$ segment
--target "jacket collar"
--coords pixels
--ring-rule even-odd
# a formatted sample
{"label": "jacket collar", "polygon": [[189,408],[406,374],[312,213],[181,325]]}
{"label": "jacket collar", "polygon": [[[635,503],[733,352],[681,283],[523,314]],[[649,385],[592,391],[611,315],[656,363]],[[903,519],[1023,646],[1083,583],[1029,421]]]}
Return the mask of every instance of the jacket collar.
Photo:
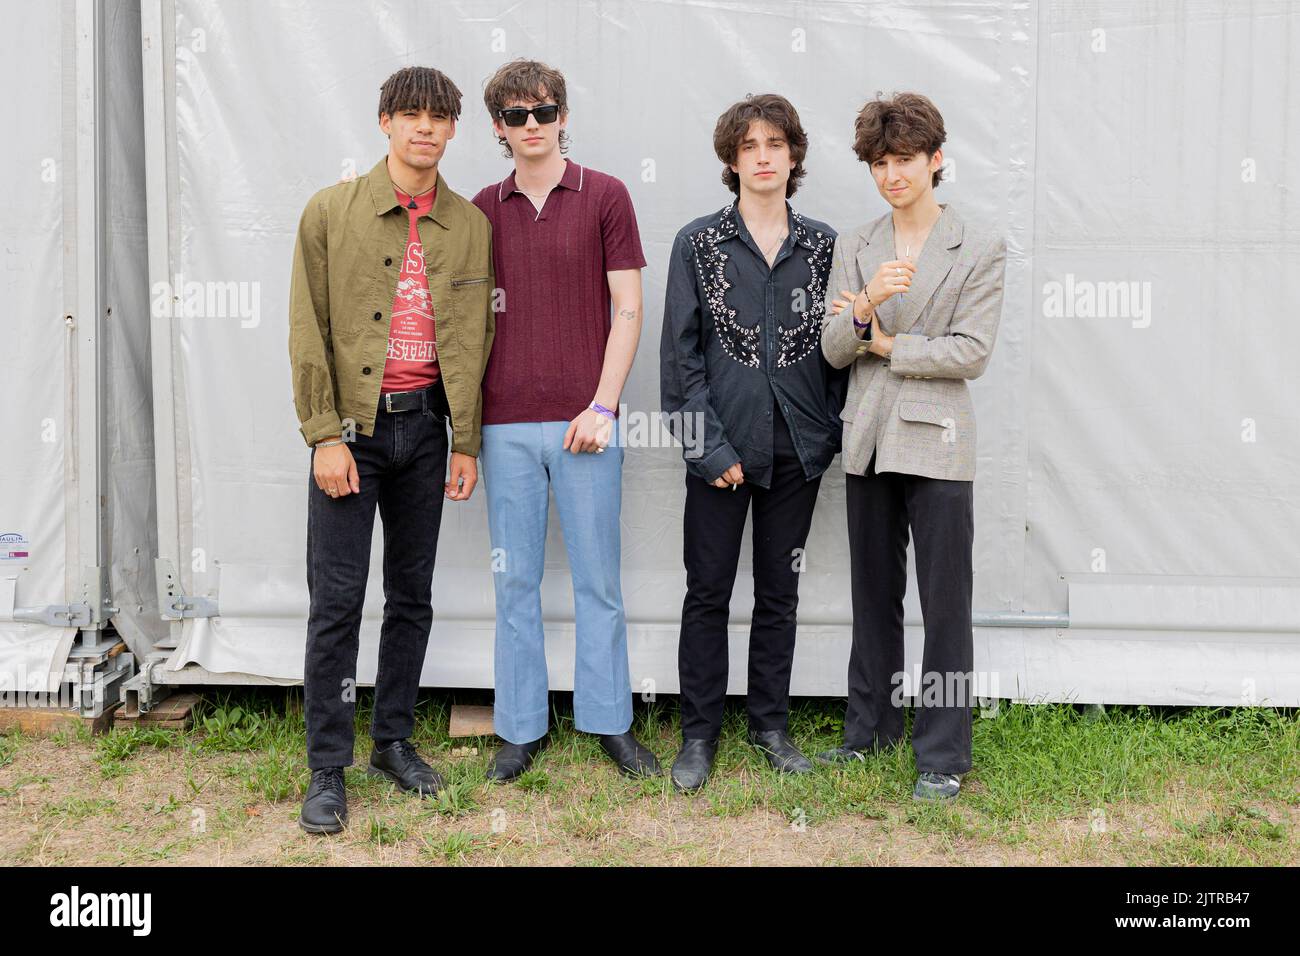
{"label": "jacket collar", "polygon": [[[942,212],[934,227],[936,241],[932,246],[947,249],[957,248],[961,244],[964,230],[963,221],[951,203],[940,203]],[[866,233],[865,244],[881,243],[892,251],[894,236],[892,209],[873,222]],[[927,239],[926,248],[930,248],[933,244]]]}
{"label": "jacket collar", "polygon": [[[717,242],[741,236],[742,231],[748,236],[748,232],[738,211],[738,200],[734,199],[720,211],[715,236]],[[809,250],[815,249],[815,244],[809,235],[810,231],[801,215],[795,211],[787,199],[786,204],[789,230],[795,239],[795,243]]]}
{"label": "jacket collar", "polygon": [[[394,185],[389,174],[386,155],[367,173],[367,180],[376,215],[383,215],[400,206],[394,191]],[[427,212],[422,214],[421,218],[428,216],[445,229],[450,229],[454,220],[453,196],[439,169],[436,184],[436,193],[433,207]]]}
{"label": "jacket collar", "polygon": [[[571,160],[566,159],[566,169],[557,186],[580,192],[582,188],[584,176],[583,168]],[[500,183],[498,189],[498,201],[501,202],[518,190],[516,183],[516,174],[514,170]]]}

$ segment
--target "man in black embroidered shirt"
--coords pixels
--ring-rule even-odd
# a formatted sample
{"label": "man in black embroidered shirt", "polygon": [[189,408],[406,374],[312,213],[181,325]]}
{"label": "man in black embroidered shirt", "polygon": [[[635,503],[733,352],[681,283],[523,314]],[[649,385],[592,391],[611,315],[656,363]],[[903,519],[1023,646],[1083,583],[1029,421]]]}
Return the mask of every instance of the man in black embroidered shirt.
{"label": "man in black embroidered shirt", "polygon": [[798,215],[787,201],[803,177],[807,140],[794,107],[780,95],[754,95],[728,109],[716,124],[713,147],[724,165],[722,179],[739,200],[686,226],[677,234],[669,267],[661,347],[661,404],[687,460],[684,529],[687,584],[678,646],[683,744],[671,771],[675,787],[690,793],[706,782],[717,748],[728,678],[728,612],[747,513],[754,508],[754,608],[750,630],[747,703],[751,740],[779,772],[806,772],[813,766],[786,735],[790,675],[795,641],[798,578],[821,477],[839,448],[844,378],[826,363],[820,349],[820,328],[835,234],[827,225]]}

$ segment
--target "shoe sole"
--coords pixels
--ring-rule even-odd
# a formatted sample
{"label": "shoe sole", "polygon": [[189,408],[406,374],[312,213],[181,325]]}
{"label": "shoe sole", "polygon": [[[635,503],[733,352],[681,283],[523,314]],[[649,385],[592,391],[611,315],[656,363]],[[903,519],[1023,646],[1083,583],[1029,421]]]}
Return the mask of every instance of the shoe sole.
{"label": "shoe sole", "polygon": [[367,776],[384,778],[391,782],[402,791],[427,797],[436,796],[441,787],[436,785],[433,791],[426,791],[418,787],[406,787],[394,773],[369,765],[366,769]]}
{"label": "shoe sole", "polygon": [[789,768],[781,766],[777,766],[773,759],[776,755],[770,750],[760,745],[752,744],[764,757],[770,769],[780,774],[793,775],[808,773],[815,769],[815,766],[811,765],[805,768]]}
{"label": "shoe sole", "polygon": [[662,767],[656,767],[652,769],[644,769],[628,768],[618,764],[619,773],[624,777],[641,779],[657,777],[662,775]]}
{"label": "shoe sole", "polygon": [[336,824],[310,824],[304,821],[300,818],[298,822],[301,829],[308,833],[317,834],[328,834],[340,832],[347,827],[346,820]]}
{"label": "shoe sole", "polygon": [[531,768],[531,763],[521,768],[516,772],[507,776],[493,775],[489,772],[485,775],[488,783],[507,783],[515,780],[526,772]]}
{"label": "shoe sole", "polygon": [[850,766],[856,764],[865,762],[866,758],[862,756],[852,757],[843,757],[827,758],[819,754],[811,758],[815,764],[823,766]]}
{"label": "shoe sole", "polygon": [[945,795],[919,795],[914,792],[912,799],[916,802],[943,803],[950,802],[956,800],[959,794]]}
{"label": "shoe sole", "polygon": [[675,791],[685,795],[691,795],[699,793],[707,784],[711,776],[711,771],[704,776],[699,784],[693,787],[687,787],[680,784],[676,777],[669,773],[669,779]]}

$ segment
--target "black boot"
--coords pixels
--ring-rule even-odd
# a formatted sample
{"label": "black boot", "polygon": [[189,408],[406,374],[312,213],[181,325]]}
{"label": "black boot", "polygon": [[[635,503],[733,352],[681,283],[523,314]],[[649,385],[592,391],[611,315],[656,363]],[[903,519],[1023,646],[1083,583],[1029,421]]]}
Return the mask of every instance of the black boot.
{"label": "black boot", "polygon": [[684,739],[682,746],[672,766],[671,777],[674,786],[679,792],[693,793],[702,788],[708,779],[718,749],[718,739]]}
{"label": "black boot", "polygon": [[386,745],[382,749],[376,746],[372,750],[367,774],[371,776],[384,776],[406,791],[432,797],[443,785],[443,778],[423,760],[409,740],[398,740]]}
{"label": "black boot", "polygon": [[658,776],[662,771],[654,753],[639,742],[630,730],[622,734],[612,735],[598,735],[601,746],[619,767],[620,773],[626,776],[641,777]]}
{"label": "black boot", "polygon": [[299,822],[301,829],[311,833],[337,833],[347,825],[348,812],[344,780],[344,770],[340,767],[314,769],[302,809]]}
{"label": "black boot", "polygon": [[534,756],[541,750],[546,737],[544,736],[534,741],[523,744],[505,742],[493,757],[486,772],[487,779],[491,781],[509,781],[519,776],[530,766]]}
{"label": "black boot", "polygon": [[750,742],[761,750],[774,770],[783,773],[804,773],[813,770],[813,765],[792,742],[784,730],[751,731],[749,735]]}

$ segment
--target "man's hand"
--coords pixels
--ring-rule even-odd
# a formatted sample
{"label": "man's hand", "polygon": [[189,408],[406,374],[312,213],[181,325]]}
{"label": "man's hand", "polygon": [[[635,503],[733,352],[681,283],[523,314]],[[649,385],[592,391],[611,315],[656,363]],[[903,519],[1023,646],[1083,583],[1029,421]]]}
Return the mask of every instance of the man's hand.
{"label": "man's hand", "polygon": [[[355,462],[348,445],[344,444],[314,449],[313,460],[313,473],[315,482],[320,489],[332,497],[341,497],[360,491],[359,477]],[[339,436],[334,436],[321,441],[338,440]]]}
{"label": "man's hand", "polygon": [[727,469],[719,478],[714,480],[712,484],[716,487],[721,488],[725,488],[729,486],[737,486],[744,483],[744,477],[741,462],[738,461]]}
{"label": "man's hand", "polygon": [[873,312],[871,318],[871,339],[867,351],[887,359],[891,355],[895,337],[884,334],[879,325],[879,317],[877,312]]}
{"label": "man's hand", "polygon": [[575,454],[582,452],[596,452],[608,445],[612,433],[613,421],[590,408],[585,410],[570,423],[564,438],[563,448]]}
{"label": "man's hand", "polygon": [[[872,302],[876,307],[894,295],[908,291],[917,267],[906,259],[883,262],[868,284],[866,290]],[[866,311],[865,297],[861,297],[861,302],[855,302],[855,317],[860,321],[865,321]]]}
{"label": "man's hand", "polygon": [[849,307],[855,303],[856,294],[848,290],[841,290],[838,296],[832,302],[832,313],[836,315],[840,314],[844,309]]}
{"label": "man's hand", "polygon": [[449,499],[455,501],[465,501],[470,498],[477,482],[477,459],[473,456],[458,452],[452,452],[450,458],[449,478],[444,487],[445,496]]}
{"label": "man's hand", "polygon": [[[886,358],[891,354],[894,340],[894,336],[887,335],[880,329],[878,313],[872,309],[870,321],[871,340],[868,348],[869,352]],[[852,305],[854,309],[854,315],[860,322],[865,320],[858,317],[861,310],[858,307],[860,301],[865,305],[865,297],[856,295],[848,290],[841,290],[838,296],[832,301],[832,313],[836,315]],[[862,333],[858,332],[860,338]]]}

